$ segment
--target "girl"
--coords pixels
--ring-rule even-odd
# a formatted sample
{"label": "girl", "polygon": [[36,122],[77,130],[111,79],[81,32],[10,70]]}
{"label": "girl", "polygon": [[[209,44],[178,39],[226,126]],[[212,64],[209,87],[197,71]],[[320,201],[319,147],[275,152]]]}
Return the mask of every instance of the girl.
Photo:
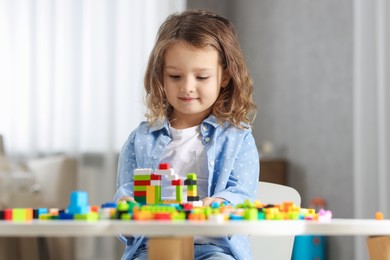
{"label": "girl", "polygon": [[[207,11],[187,11],[180,14],[171,15],[160,27],[155,45],[150,56],[144,81],[147,97],[147,122],[143,122],[133,131],[124,145],[119,158],[116,199],[133,200],[133,169],[138,168],[157,168],[160,162],[168,162],[174,170],[184,178],[190,172],[197,173],[198,194],[205,205],[226,201],[232,204],[242,203],[246,199],[254,200],[259,176],[259,159],[255,141],[252,135],[250,126],[256,111],[252,93],[253,86],[233,26],[227,19]],[[243,235],[219,238],[195,237],[194,242],[195,259],[251,259],[247,239]],[[147,238],[141,237],[121,237],[127,245],[122,259],[147,259]],[[172,192],[163,190],[162,196],[172,196]]]}

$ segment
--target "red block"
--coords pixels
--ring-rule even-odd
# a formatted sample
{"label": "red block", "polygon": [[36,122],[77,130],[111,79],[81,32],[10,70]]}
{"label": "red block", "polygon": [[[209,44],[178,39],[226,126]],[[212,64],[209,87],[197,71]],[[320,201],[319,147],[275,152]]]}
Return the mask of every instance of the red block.
{"label": "red block", "polygon": [[183,186],[183,181],[180,179],[176,180],[172,180],[171,183],[172,186]]}
{"label": "red block", "polygon": [[161,175],[151,174],[151,180],[162,180],[162,176]]}
{"label": "red block", "polygon": [[193,205],[189,203],[185,203],[183,206],[183,208],[185,211],[189,211],[193,209]]}
{"label": "red block", "polygon": [[134,182],[134,186],[149,186],[151,185],[151,181],[149,180],[135,180]]}
{"label": "red block", "polygon": [[154,215],[154,219],[157,220],[172,220],[172,217],[170,213],[155,213]]}
{"label": "red block", "polygon": [[166,170],[170,169],[170,167],[169,163],[160,163],[159,165],[159,169],[162,170]]}
{"label": "red block", "polygon": [[146,191],[134,191],[134,196],[140,196],[141,197],[142,196],[146,197]]}
{"label": "red block", "polygon": [[12,209],[5,209],[4,212],[4,220],[12,220]]}

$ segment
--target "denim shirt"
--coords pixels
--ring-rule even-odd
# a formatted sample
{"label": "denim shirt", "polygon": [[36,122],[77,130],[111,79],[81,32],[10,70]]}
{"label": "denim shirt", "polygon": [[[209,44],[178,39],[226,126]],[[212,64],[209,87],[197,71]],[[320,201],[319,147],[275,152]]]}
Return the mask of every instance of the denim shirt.
{"label": "denim shirt", "polygon": [[[255,200],[259,178],[259,157],[256,145],[250,128],[246,128],[240,129],[228,123],[219,124],[214,116],[211,115],[202,122],[200,129],[207,156],[209,174],[208,191],[208,196],[222,198],[234,205],[241,203],[246,199]],[[133,171],[137,168],[146,168],[157,169],[166,146],[172,140],[167,121],[158,126],[150,127],[146,122],[142,122],[130,135],[123,147],[119,157],[115,201],[124,196],[133,196]],[[249,247],[249,241],[247,236],[235,235],[223,238],[224,245],[230,248],[236,259],[251,259],[251,255]],[[137,249],[144,241],[144,236],[139,236],[127,237],[119,236],[126,246],[122,259],[131,259]]]}

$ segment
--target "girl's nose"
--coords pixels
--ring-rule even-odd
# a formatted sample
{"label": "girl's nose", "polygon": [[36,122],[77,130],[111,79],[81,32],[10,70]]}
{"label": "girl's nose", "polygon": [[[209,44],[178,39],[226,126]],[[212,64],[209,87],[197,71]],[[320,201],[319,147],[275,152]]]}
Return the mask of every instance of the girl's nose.
{"label": "girl's nose", "polygon": [[181,87],[181,92],[186,93],[190,93],[195,91],[195,82],[192,80],[188,78],[187,78],[182,82]]}

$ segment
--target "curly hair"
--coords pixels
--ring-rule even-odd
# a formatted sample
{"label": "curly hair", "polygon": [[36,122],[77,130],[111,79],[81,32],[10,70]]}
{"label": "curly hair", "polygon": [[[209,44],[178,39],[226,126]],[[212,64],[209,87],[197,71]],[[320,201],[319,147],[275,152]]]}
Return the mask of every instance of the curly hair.
{"label": "curly hair", "polygon": [[182,41],[195,47],[200,48],[211,46],[217,50],[219,54],[219,61],[223,68],[229,76],[230,80],[226,87],[222,88],[216,101],[213,106],[211,113],[216,117],[219,123],[229,122],[241,129],[245,125],[251,125],[256,115],[256,106],[253,100],[253,83],[245,62],[237,37],[234,27],[230,21],[212,12],[200,10],[195,11],[187,11],[170,15],[160,27],[157,36],[155,45],[151,52],[148,63],[144,80],[144,84],[146,92],[146,97],[147,111],[146,116],[150,125],[153,125],[170,117],[173,110],[165,95],[163,77],[165,53],[172,44],[178,41]]}

